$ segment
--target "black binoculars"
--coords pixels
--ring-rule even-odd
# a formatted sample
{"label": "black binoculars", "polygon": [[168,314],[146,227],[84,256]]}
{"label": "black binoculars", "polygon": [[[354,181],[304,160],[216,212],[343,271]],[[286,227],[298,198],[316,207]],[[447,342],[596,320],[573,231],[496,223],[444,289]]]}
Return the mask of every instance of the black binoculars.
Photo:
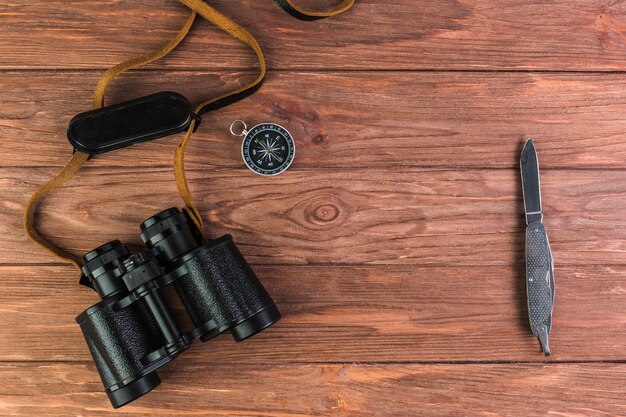
{"label": "black binoculars", "polygon": [[[114,408],[121,407],[157,387],[161,383],[156,370],[174,359],[197,338],[205,341],[229,330],[237,341],[241,341],[265,329],[280,319],[281,315],[271,298],[237,248],[230,235],[204,243],[202,235],[185,210],[170,208],[153,216],[141,224],[141,237],[148,249],[134,255],[119,241],[108,242],[83,256],[83,272],[102,300],[76,317],[86,340],[110,401]],[[170,284],[174,286],[195,328],[183,333],[159,289]]]}

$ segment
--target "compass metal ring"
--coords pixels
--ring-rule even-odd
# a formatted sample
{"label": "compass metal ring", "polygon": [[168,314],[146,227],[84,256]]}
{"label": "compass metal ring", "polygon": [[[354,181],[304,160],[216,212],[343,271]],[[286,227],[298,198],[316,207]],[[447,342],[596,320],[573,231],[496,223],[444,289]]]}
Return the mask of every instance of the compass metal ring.
{"label": "compass metal ring", "polygon": [[[245,136],[247,133],[247,126],[245,122],[241,120],[234,120],[230,126],[230,133],[234,136]],[[242,125],[242,129],[238,132],[240,133],[235,133],[235,128],[238,125]]]}

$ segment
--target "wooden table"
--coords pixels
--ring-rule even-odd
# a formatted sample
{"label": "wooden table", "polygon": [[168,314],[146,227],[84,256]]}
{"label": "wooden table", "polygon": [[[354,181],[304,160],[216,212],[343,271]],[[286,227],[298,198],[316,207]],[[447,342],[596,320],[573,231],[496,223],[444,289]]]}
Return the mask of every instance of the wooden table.
{"label": "wooden table", "polygon": [[[403,0],[387,1],[359,0],[352,11],[333,19],[303,23],[285,14],[271,0],[211,1],[259,39],[270,67],[266,85],[250,98],[207,116],[188,150],[187,165],[191,187],[211,237],[231,233],[284,313],[283,321],[240,345],[227,336],[194,347],[160,373],[163,383],[157,390],[115,413],[110,407],[74,316],[98,300],[94,293],[75,284],[76,271],[28,242],[20,223],[27,196],[58,172],[72,153],[64,134],[69,118],[90,108],[93,85],[105,68],[156,47],[172,36],[185,19],[185,9],[172,0],[130,1],[13,1],[0,5],[0,236],[0,415],[47,416],[149,415],[153,416],[626,416],[626,2],[610,0]],[[176,192],[171,165],[178,136],[93,158],[77,178],[44,202],[39,219],[42,230],[78,254],[116,237],[138,248],[138,223],[161,209],[182,204]],[[195,27],[189,40],[167,59],[116,80],[106,99],[111,103],[166,89],[179,91],[197,103],[256,76],[254,57],[245,47],[204,22]],[[545,219],[556,263],[557,296],[550,358],[544,358],[527,325],[524,273],[524,221],[518,165],[519,152],[526,136],[535,137],[541,162]],[[242,164],[239,139],[229,136],[228,125],[239,117],[251,123],[274,121],[287,127],[297,139],[297,158],[289,172],[271,179],[253,175]]]}

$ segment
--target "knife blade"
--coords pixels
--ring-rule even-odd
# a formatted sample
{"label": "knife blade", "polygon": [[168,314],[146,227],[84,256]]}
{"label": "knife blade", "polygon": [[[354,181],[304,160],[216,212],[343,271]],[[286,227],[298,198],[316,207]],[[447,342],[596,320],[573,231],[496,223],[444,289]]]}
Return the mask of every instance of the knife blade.
{"label": "knife blade", "polygon": [[525,212],[527,226],[526,231],[526,246],[525,250],[527,298],[530,327],[533,334],[539,338],[543,352],[547,357],[550,353],[548,338],[552,325],[552,316],[555,292],[553,259],[546,230],[542,222],[543,218],[541,200],[538,158],[534,141],[529,138],[525,144],[520,157],[520,164]]}

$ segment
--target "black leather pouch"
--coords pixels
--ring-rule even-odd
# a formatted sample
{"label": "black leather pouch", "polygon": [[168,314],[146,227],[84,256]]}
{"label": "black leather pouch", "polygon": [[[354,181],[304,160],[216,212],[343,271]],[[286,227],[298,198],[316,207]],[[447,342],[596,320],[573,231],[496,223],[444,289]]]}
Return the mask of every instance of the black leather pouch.
{"label": "black leather pouch", "polygon": [[68,139],[75,149],[91,154],[98,154],[129,146],[136,143],[147,141],[174,134],[186,130],[195,118],[190,102],[183,96],[177,93],[166,91],[79,114],[70,121],[67,133]]}

